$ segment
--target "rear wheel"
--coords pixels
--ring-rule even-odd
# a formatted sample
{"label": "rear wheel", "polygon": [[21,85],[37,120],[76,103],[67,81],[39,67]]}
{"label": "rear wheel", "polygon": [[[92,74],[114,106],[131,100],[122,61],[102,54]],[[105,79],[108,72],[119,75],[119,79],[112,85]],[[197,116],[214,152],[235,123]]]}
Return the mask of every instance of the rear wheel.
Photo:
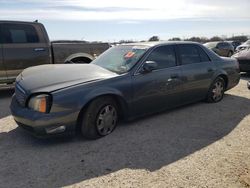
{"label": "rear wheel", "polygon": [[118,118],[117,104],[116,103],[113,99],[112,97],[104,96],[106,97],[101,97],[96,99],[92,102],[90,104],[87,108],[87,109],[83,115],[82,121],[81,124],[81,131],[83,136],[90,139],[96,139],[107,135],[111,133],[115,128],[117,124]]}
{"label": "rear wheel", "polygon": [[225,90],[225,82],[223,78],[221,77],[217,77],[219,78],[216,78],[214,82],[212,84],[209,90],[207,97],[207,101],[211,103],[215,103],[221,101],[223,98]]}

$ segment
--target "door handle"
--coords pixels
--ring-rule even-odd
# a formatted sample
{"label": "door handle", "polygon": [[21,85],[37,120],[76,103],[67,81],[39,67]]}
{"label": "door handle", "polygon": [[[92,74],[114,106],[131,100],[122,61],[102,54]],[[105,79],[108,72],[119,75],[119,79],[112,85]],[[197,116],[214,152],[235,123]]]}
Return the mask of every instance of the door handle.
{"label": "door handle", "polygon": [[177,75],[171,75],[169,79],[166,81],[170,82],[179,78],[179,76]]}
{"label": "door handle", "polygon": [[45,48],[34,48],[34,51],[38,52],[41,51],[45,51]]}

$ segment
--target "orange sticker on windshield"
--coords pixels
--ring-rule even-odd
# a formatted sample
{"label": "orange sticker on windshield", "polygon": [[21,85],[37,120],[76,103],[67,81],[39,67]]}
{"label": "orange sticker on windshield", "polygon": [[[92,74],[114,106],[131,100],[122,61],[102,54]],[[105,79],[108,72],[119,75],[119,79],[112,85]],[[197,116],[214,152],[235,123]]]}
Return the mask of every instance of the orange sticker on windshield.
{"label": "orange sticker on windshield", "polygon": [[123,56],[125,57],[123,58],[131,58],[136,54],[133,52],[129,52]]}

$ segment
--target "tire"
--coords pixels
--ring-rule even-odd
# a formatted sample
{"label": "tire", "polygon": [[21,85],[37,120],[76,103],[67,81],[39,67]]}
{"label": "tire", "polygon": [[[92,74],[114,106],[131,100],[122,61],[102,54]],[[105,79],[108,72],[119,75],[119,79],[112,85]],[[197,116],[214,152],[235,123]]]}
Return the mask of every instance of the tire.
{"label": "tire", "polygon": [[78,61],[73,62],[73,64],[89,64],[87,62],[78,60]]}
{"label": "tire", "polygon": [[222,100],[224,95],[225,89],[225,80],[221,77],[217,77],[211,85],[207,95],[207,102],[212,103],[216,103]]}
{"label": "tire", "polygon": [[82,117],[83,117],[81,123],[81,132],[84,137],[88,139],[97,139],[106,136],[111,133],[113,132],[116,127],[118,119],[118,109],[117,105],[115,101],[112,97],[106,96],[105,97],[101,97],[96,99],[90,103]]}

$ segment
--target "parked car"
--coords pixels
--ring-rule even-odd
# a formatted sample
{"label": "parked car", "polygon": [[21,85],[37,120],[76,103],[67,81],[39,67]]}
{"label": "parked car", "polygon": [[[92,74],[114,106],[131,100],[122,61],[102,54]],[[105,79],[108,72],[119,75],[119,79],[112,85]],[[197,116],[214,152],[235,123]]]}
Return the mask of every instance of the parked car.
{"label": "parked car", "polygon": [[79,129],[85,138],[95,139],[110,134],[115,128],[118,122],[121,118],[130,119],[152,113],[203,100],[213,103],[218,102],[222,99],[225,91],[237,85],[240,79],[238,63],[236,59],[220,57],[200,44],[188,42],[151,42],[147,43],[126,44],[113,47],[105,52],[89,64],[74,65],[70,64],[62,65],[44,65],[25,69],[16,79],[15,93],[12,99],[11,106],[11,112],[17,124],[38,136],[49,136],[59,134],[72,133]]}
{"label": "parked car", "polygon": [[239,63],[241,73],[242,72],[250,72],[250,50],[249,48],[241,51],[240,51],[232,56],[233,57],[237,59]]}
{"label": "parked car", "polygon": [[210,49],[212,50],[220,56],[229,57],[231,57],[234,53],[234,47],[228,42],[222,41],[219,41],[215,42],[209,42],[204,44],[204,46],[205,46]]}
{"label": "parked car", "polygon": [[234,48],[234,52],[238,46],[241,45],[241,42],[237,41],[225,41],[231,44]]}
{"label": "parked car", "polygon": [[236,48],[237,53],[238,52],[244,50],[248,48],[250,48],[250,40],[248,40],[241,45]]}
{"label": "parked car", "polygon": [[6,86],[6,84],[12,84],[15,80],[16,76],[24,69],[28,67],[45,64],[61,64],[69,62],[78,63],[87,63],[91,62],[94,58],[109,48],[109,44],[105,43],[86,43],[74,41],[64,41],[50,42],[45,28],[41,23],[33,22],[5,21],[0,21],[0,88]]}

